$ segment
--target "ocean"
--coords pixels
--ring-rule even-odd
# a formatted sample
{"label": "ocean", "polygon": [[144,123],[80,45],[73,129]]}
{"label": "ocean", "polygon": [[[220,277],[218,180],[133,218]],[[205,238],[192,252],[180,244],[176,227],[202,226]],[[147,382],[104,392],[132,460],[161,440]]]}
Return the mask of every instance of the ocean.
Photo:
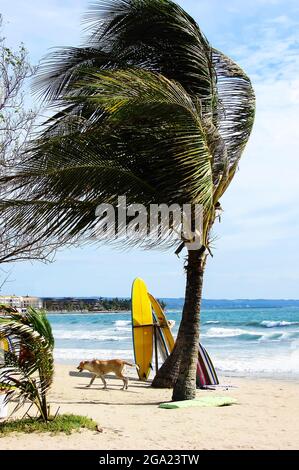
{"label": "ocean", "polygon": [[[201,317],[201,342],[208,350],[218,374],[224,376],[255,377],[294,379],[299,379],[299,307],[282,307],[278,308],[215,308],[202,310]],[[47,314],[53,329],[55,340],[55,348],[54,355],[57,362],[71,364],[75,366],[83,359],[89,359],[122,358],[134,361],[132,343],[131,312],[111,313],[93,313]],[[173,332],[176,336],[181,316],[181,308],[166,310],[167,319],[176,321]]]}

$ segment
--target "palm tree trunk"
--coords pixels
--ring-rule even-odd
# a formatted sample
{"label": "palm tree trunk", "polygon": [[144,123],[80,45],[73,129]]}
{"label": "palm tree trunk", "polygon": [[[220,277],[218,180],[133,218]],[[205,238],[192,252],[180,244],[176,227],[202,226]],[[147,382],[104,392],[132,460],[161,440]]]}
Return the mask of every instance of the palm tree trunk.
{"label": "palm tree trunk", "polygon": [[41,392],[42,412],[43,420],[46,421],[48,421],[49,416],[48,409],[46,393],[43,391]]}
{"label": "palm tree trunk", "polygon": [[196,389],[196,369],[198,354],[199,332],[200,306],[202,293],[203,277],[206,258],[204,246],[201,249],[188,252],[188,262],[186,270],[187,274],[185,300],[181,322],[175,346],[171,354],[159,370],[153,381],[152,386],[158,388],[174,388],[173,400],[180,400],[191,399],[195,397]]}
{"label": "palm tree trunk", "polygon": [[183,311],[184,331],[184,338],[181,350],[181,357],[179,370],[177,379],[174,386],[172,398],[174,401],[194,399],[196,395],[196,373],[198,357],[199,334],[200,318],[200,308],[202,296],[203,278],[206,258],[203,253],[191,251],[188,256],[187,278],[185,303]]}
{"label": "palm tree trunk", "polygon": [[46,394],[47,386],[47,382],[44,376],[39,369],[40,380],[41,384],[40,398],[41,406],[41,416],[44,421],[47,422],[49,417],[49,413],[47,401],[47,392]]}

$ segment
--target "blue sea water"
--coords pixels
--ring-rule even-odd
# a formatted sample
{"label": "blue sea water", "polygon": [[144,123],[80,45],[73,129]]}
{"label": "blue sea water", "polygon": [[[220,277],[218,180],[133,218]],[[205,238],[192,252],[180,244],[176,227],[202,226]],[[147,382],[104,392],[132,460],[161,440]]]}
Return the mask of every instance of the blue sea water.
{"label": "blue sea water", "polygon": [[[219,375],[232,376],[253,376],[295,379],[299,379],[299,307],[285,307],[283,308],[241,308],[227,309],[221,308],[201,311],[201,342],[207,349]],[[111,313],[96,313],[48,314],[55,335],[55,349],[54,354],[57,362],[76,365],[81,359],[90,359],[121,358],[133,360],[131,317],[131,312]],[[176,335],[181,317],[181,309],[171,309],[166,312],[168,319],[176,322],[172,332]]]}

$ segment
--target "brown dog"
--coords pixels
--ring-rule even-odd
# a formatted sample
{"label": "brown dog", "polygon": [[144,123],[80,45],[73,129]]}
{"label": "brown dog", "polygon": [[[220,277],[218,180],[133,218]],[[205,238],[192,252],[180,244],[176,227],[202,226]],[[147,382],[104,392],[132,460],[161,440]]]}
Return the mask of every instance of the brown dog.
{"label": "brown dog", "polygon": [[104,385],[104,389],[107,389],[107,385],[106,381],[104,377],[107,373],[113,372],[117,377],[123,380],[124,384],[122,390],[128,389],[128,380],[122,373],[125,366],[126,365],[133,367],[139,368],[139,366],[135,364],[132,364],[123,360],[118,359],[108,360],[97,360],[95,359],[91,361],[81,361],[77,369],[81,372],[84,370],[90,371],[93,375],[89,384],[87,387],[90,387],[94,381],[96,377],[100,377]]}

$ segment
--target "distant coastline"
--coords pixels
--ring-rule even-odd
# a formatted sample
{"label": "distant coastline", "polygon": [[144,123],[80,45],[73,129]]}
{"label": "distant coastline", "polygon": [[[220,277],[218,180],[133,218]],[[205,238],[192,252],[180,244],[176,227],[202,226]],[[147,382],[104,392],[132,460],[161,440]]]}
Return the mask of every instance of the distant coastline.
{"label": "distant coastline", "polygon": [[131,308],[131,299],[126,299],[118,298],[108,299],[103,297],[93,298],[75,298],[71,297],[61,298],[53,298],[49,297],[43,299],[43,305],[44,309],[48,312],[67,313],[71,312],[90,313],[100,313],[129,311]]}
{"label": "distant coastline", "polygon": [[[43,308],[49,313],[84,313],[88,314],[93,313],[103,314],[111,312],[116,313],[131,312],[131,299],[117,298],[108,299],[103,297],[93,298],[74,298],[70,297],[66,298],[52,298],[48,297],[43,299]],[[160,303],[163,309],[166,305],[161,299]]]}
{"label": "distant coastline", "polygon": [[126,313],[130,314],[132,312],[129,310],[113,310],[115,309],[111,310],[92,311],[88,310],[54,310],[56,311],[46,310],[47,315],[48,314],[52,314],[50,315],[57,314],[89,314],[87,315],[96,314],[102,314],[113,313],[117,314],[120,313],[124,314]]}

